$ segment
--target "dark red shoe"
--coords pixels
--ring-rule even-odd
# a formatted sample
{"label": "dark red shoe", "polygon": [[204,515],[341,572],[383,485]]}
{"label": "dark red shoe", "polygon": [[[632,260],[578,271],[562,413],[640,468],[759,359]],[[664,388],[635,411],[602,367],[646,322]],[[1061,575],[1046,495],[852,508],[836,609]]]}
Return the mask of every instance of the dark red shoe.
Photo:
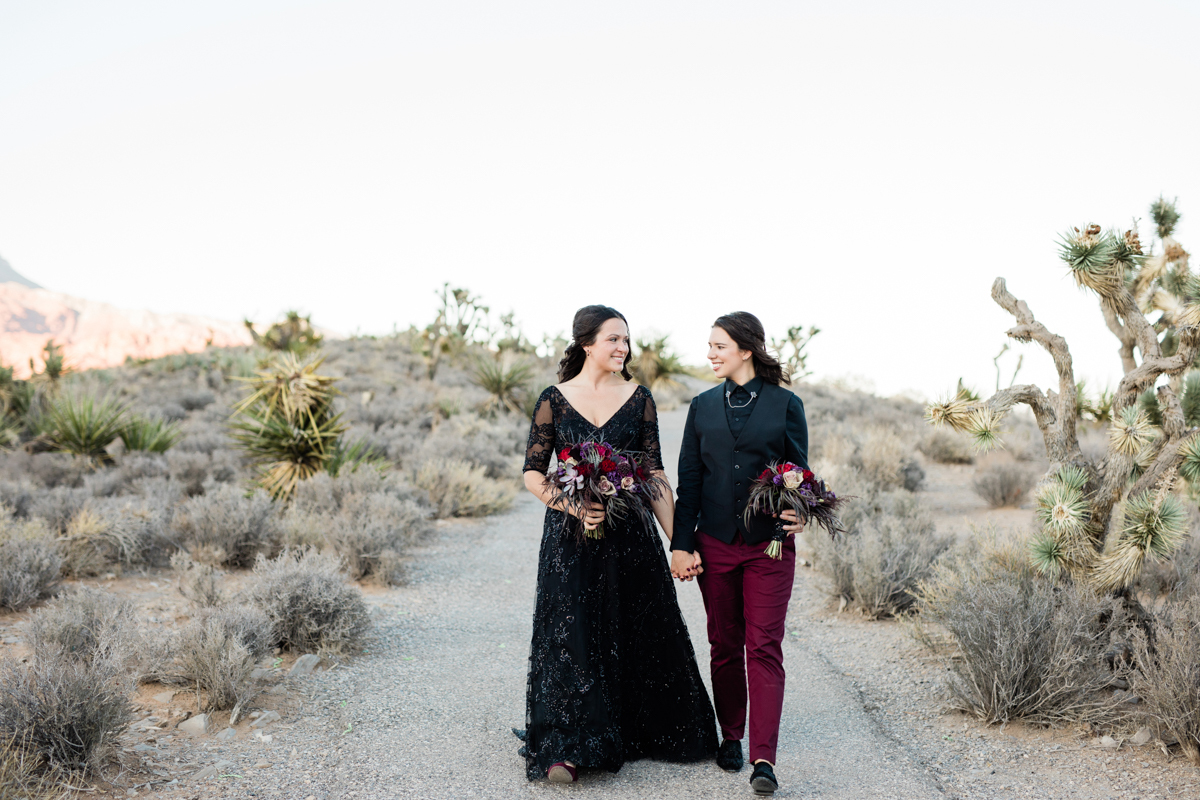
{"label": "dark red shoe", "polygon": [[576,768],[564,762],[557,762],[549,768],[547,776],[550,782],[559,783],[571,783],[579,781]]}

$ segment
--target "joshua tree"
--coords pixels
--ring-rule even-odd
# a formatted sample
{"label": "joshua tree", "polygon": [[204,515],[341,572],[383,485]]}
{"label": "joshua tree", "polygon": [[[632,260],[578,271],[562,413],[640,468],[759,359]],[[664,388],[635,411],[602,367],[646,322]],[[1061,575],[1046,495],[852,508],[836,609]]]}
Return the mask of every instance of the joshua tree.
{"label": "joshua tree", "polygon": [[287,312],[284,320],[271,325],[265,334],[259,334],[249,320],[244,320],[244,324],[250,333],[255,343],[269,350],[291,352],[303,355],[311,350],[319,348],[324,337],[313,328],[310,316],[302,316],[295,310]]}
{"label": "joshua tree", "polygon": [[[1179,389],[1182,378],[1200,353],[1200,278],[1189,273],[1186,251],[1170,236],[1178,216],[1174,204],[1159,200],[1151,209],[1164,249],[1160,255],[1144,255],[1136,231],[1103,231],[1095,224],[1063,234],[1059,252],[1079,286],[1096,294],[1107,326],[1119,341],[1124,376],[1112,396],[1109,442],[1105,456],[1095,464],[1083,456],[1076,433],[1081,411],[1068,343],[1038,321],[1026,303],[1009,292],[1002,277],[993,283],[992,298],[1018,322],[1006,335],[1021,342],[1037,342],[1051,355],[1059,377],[1058,392],[1020,384],[999,390],[987,400],[970,400],[959,395],[927,407],[928,420],[970,432],[980,450],[1001,446],[1000,431],[1005,416],[1017,403],[1029,406],[1043,435],[1050,466],[1037,494],[1037,515],[1042,528],[1031,544],[1033,564],[1045,574],[1086,582],[1100,591],[1122,592],[1130,587],[1146,560],[1167,557],[1179,543],[1187,525],[1187,513],[1174,491],[1179,477],[1200,483],[1200,414],[1188,414]],[[1158,424],[1138,397],[1150,389],[1155,394]],[[1157,309],[1163,313],[1153,323],[1146,317]]]}
{"label": "joshua tree", "polygon": [[637,381],[654,391],[664,390],[681,386],[678,376],[689,375],[689,371],[677,354],[668,347],[668,337],[664,336],[656,339],[641,339],[636,342],[638,353],[632,366]]}
{"label": "joshua tree", "polygon": [[786,337],[781,339],[772,338],[770,344],[771,348],[776,351],[786,367],[792,380],[799,380],[812,374],[805,368],[808,355],[805,351],[808,345],[815,336],[820,333],[820,329],[811,325],[806,333],[802,326],[795,326],[788,329]]}
{"label": "joshua tree", "polygon": [[440,308],[434,321],[419,333],[415,342],[425,363],[428,377],[433,380],[444,355],[458,355],[473,341],[480,332],[486,330],[489,308],[481,303],[481,298],[470,294],[465,288],[451,288],[448,282],[436,294],[440,301]]}

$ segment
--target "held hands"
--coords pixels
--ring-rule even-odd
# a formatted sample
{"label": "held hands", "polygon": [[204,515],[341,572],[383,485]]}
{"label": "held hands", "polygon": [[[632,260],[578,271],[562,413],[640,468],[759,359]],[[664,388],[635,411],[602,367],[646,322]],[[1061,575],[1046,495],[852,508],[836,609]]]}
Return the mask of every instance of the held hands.
{"label": "held hands", "polygon": [[804,530],[804,524],[800,522],[795,511],[790,509],[784,511],[780,514],[772,515],[781,519],[786,523],[783,528],[789,535],[793,535]]}
{"label": "held hands", "polygon": [[690,581],[703,572],[699,553],[690,553],[680,550],[673,550],[671,554],[671,570],[672,576],[682,581]]}
{"label": "held hands", "polygon": [[575,510],[571,510],[570,513],[581,518],[585,529],[590,531],[596,529],[605,519],[605,514],[602,504],[594,502],[587,502],[587,507],[581,517]]}

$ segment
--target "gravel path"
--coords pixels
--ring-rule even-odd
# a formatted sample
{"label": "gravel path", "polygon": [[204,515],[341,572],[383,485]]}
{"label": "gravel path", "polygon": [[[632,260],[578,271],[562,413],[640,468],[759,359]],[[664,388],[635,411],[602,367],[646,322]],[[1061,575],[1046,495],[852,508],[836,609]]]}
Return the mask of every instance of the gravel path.
{"label": "gravel path", "polygon": [[[509,513],[482,521],[442,523],[433,538],[413,553],[414,569],[408,586],[372,596],[377,637],[368,654],[343,667],[308,678],[298,687],[306,699],[275,726],[273,742],[195,743],[207,750],[195,763],[228,759],[225,781],[179,786],[170,794],[204,797],[371,798],[503,798],[584,791],[608,798],[700,798],[750,796],[749,769],[731,776],[710,763],[679,765],[643,761],[627,764],[618,774],[586,773],[577,787],[527,781],[510,726],[523,726],[526,667],[543,507],[524,496]],[[784,643],[788,682],[779,752],[780,797],[920,799],[943,796],[909,752],[886,734],[866,710],[858,688],[795,634]],[[696,584],[677,584],[681,603],[707,679],[708,663],[703,608]],[[664,450],[673,463],[683,422],[682,410],[663,414]]]}

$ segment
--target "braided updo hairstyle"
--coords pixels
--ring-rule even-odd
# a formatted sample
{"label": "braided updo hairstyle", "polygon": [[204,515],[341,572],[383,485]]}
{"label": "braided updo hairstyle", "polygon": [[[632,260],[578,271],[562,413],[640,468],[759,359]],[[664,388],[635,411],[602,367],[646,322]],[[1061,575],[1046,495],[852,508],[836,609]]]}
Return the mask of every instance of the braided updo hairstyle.
{"label": "braided updo hairstyle", "polygon": [[756,376],[761,376],[766,382],[778,385],[791,383],[790,378],[777,358],[770,353],[766,347],[764,326],[756,316],[748,312],[734,312],[719,317],[712,325],[724,330],[740,349],[751,352]]}
{"label": "braided updo hairstyle", "polygon": [[[619,311],[605,305],[589,305],[578,310],[574,317],[572,328],[572,340],[559,364],[558,377],[560,383],[565,382],[581,373],[586,358],[584,347],[593,345],[602,327],[609,319],[618,318],[628,325],[627,320]],[[621,372],[625,380],[632,380],[628,367],[631,356],[631,350],[626,356]]]}

